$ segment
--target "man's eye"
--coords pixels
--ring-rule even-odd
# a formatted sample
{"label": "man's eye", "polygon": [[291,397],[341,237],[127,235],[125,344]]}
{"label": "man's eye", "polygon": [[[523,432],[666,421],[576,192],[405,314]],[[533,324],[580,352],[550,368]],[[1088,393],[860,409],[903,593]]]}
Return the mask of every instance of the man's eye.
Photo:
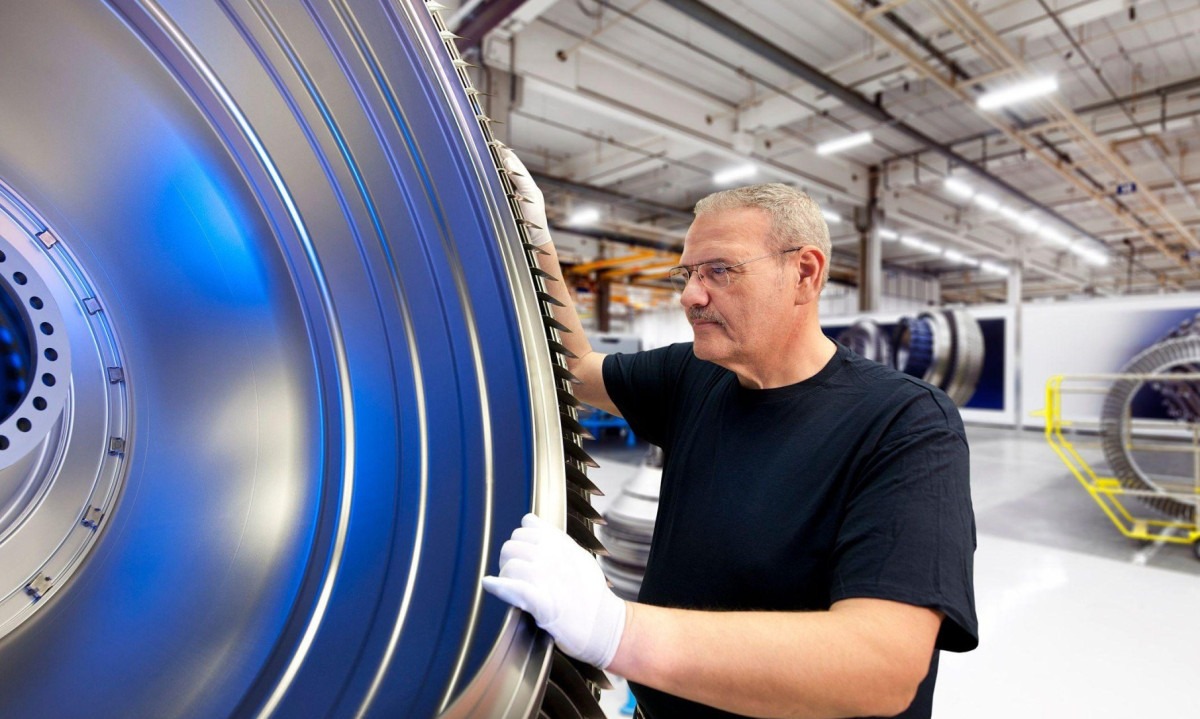
{"label": "man's eye", "polygon": [[724,275],[728,270],[727,266],[719,265],[713,265],[708,267],[708,273],[712,276],[718,277]]}

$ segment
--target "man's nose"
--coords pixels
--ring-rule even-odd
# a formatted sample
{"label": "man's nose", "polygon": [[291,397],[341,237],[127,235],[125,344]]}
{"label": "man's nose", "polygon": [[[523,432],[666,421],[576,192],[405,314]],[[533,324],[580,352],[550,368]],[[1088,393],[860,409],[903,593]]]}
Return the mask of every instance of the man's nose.
{"label": "man's nose", "polygon": [[681,294],[680,301],[681,305],[685,308],[696,306],[702,306],[707,304],[709,296],[706,288],[703,284],[698,272],[691,272]]}

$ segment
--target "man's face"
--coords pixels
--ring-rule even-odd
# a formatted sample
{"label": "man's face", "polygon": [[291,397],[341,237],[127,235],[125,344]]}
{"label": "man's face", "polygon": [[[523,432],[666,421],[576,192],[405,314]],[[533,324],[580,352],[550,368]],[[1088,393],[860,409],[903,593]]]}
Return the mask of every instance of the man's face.
{"label": "man's face", "polygon": [[[772,257],[729,270],[729,285],[723,288],[704,286],[694,272],[681,296],[681,303],[694,329],[694,355],[737,372],[769,362],[775,339],[786,333],[792,321],[791,311],[795,306],[786,260]],[[689,266],[718,261],[730,267],[775,251],[769,240],[771,217],[763,210],[746,208],[705,213],[697,217],[687,234],[680,264]]]}

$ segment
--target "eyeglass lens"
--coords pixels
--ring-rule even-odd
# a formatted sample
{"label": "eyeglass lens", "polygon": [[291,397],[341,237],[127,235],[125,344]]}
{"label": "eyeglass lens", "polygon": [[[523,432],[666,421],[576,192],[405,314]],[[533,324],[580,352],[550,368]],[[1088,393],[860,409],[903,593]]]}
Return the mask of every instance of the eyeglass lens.
{"label": "eyeglass lens", "polygon": [[688,282],[692,274],[696,274],[701,284],[708,288],[722,288],[729,285],[729,276],[725,265],[716,263],[704,263],[692,269],[685,267],[678,267],[670,270],[669,277],[675,288],[681,292],[685,290]]}

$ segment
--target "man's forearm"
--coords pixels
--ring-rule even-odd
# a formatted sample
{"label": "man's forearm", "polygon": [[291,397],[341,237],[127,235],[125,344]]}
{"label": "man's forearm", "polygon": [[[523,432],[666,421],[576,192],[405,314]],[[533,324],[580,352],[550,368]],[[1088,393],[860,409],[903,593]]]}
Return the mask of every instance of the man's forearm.
{"label": "man's forearm", "polygon": [[736,713],[761,717],[816,717],[889,716],[904,710],[911,702],[929,664],[940,616],[931,610],[875,600],[849,600],[826,612],[706,612],[663,608],[631,603],[627,612],[626,629],[609,670],[628,679],[671,694]]}
{"label": "man's forearm", "polygon": [[[540,247],[546,254],[538,254],[537,257],[540,268],[553,276],[557,280],[545,280],[546,291],[564,306],[552,306],[553,317],[571,330],[568,332],[560,332],[560,338],[563,345],[579,358],[585,357],[592,349],[583,327],[569,289],[553,241]],[[578,359],[568,358],[568,369],[574,369]]]}

